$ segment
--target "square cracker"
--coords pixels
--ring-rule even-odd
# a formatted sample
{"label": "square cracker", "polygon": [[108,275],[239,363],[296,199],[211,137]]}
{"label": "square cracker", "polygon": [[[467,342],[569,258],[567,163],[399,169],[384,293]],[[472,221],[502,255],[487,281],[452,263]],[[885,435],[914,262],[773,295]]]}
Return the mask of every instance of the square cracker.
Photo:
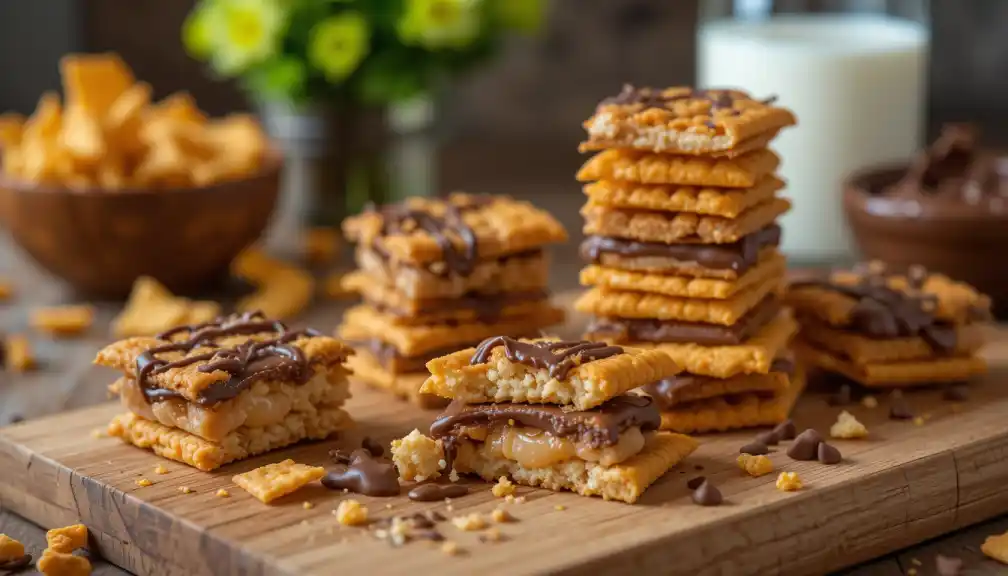
{"label": "square cracker", "polygon": [[380,284],[370,275],[364,272],[356,271],[344,275],[341,281],[342,288],[358,294],[374,308],[384,311],[396,324],[407,326],[484,321],[529,316],[538,312],[546,305],[547,293],[543,290],[513,292],[505,291],[496,294],[443,298],[411,298],[396,289]]}
{"label": "square cracker", "polygon": [[583,123],[589,139],[581,145],[581,151],[608,148],[630,148],[660,152],[702,155],[744,147],[746,141],[797,123],[792,111],[753,98],[747,93],[736,90],[716,90],[698,91],[689,87],[676,87],[659,89],[625,86],[621,95],[601,101],[593,116]]}
{"label": "square cracker", "polygon": [[773,176],[766,176],[749,188],[732,189],[660,184],[644,184],[610,180],[605,180],[587,184],[582,189],[592,204],[614,208],[690,213],[719,216],[726,218],[735,218],[747,209],[771,200],[784,186],[784,182]]}
{"label": "square cracker", "polygon": [[[802,318],[800,322],[802,338],[817,347],[848,360],[859,366],[871,364],[931,359],[939,355],[922,337],[883,339],[871,338],[847,331],[834,328],[818,320]],[[959,325],[955,327],[956,337],[956,345],[951,355],[960,356],[968,356],[978,351],[985,342],[984,325]]]}
{"label": "square cracker", "polygon": [[757,149],[733,159],[668,155],[621,148],[604,150],[592,156],[577,173],[577,179],[582,182],[605,180],[615,180],[648,184],[673,184],[693,186],[707,186],[731,188],[751,188],[763,176],[773,173],[781,163],[779,157],[769,149]]}
{"label": "square cracker", "polygon": [[647,488],[669,470],[692,453],[698,445],[696,441],[684,435],[668,433],[656,433],[649,438],[641,452],[621,463],[606,467],[593,462],[576,459],[541,468],[526,468],[514,461],[496,457],[487,457],[482,451],[461,449],[454,462],[455,470],[461,473],[473,473],[492,483],[502,476],[509,477],[518,484],[557,491],[568,490],[584,496],[599,496],[606,500],[615,500],[632,504],[636,502]]}
{"label": "square cracker", "polygon": [[752,392],[729,397],[717,397],[690,403],[662,412],[662,429],[682,433],[694,433],[717,432],[735,429],[778,424],[787,418],[804,388],[805,380],[803,372],[796,371],[787,389],[782,393],[772,397],[766,397]]}
{"label": "square cracker", "polygon": [[[757,393],[761,395],[776,395],[784,392],[790,387],[790,376],[785,372],[771,372],[767,374],[739,374],[725,379],[688,374],[682,374],[674,378],[681,379],[681,384],[662,397],[658,404],[667,410],[698,401],[712,398],[737,395],[747,393]],[[642,390],[651,395],[646,386]]]}
{"label": "square cracker", "polygon": [[[906,294],[932,296],[938,301],[934,313],[938,320],[962,324],[990,316],[991,299],[967,284],[955,281],[941,274],[928,274],[918,291],[911,288],[906,277],[901,275],[885,275],[886,284],[891,288]],[[787,294],[788,303],[801,315],[813,316],[831,326],[842,328],[852,325],[852,313],[859,301],[827,286],[792,282]],[[842,285],[856,285],[865,277],[865,273],[853,271],[833,271],[829,277],[830,281]]]}
{"label": "square cracker", "polygon": [[840,374],[866,387],[908,387],[912,386],[962,382],[987,373],[987,365],[983,358],[976,356],[960,356],[896,362],[874,363],[859,365],[830,353],[799,339],[792,345],[796,355],[803,364],[810,368],[814,367],[827,372]]}
{"label": "square cracker", "polygon": [[419,407],[425,409],[440,409],[447,405],[448,401],[441,397],[430,394],[423,394],[419,390],[429,375],[426,371],[420,372],[397,374],[387,370],[369,353],[365,351],[359,351],[347,361],[347,365],[353,372],[352,379],[359,381],[372,387],[390,392],[399,397],[410,401]]}
{"label": "square cracker", "polygon": [[291,493],[314,481],[321,479],[325,474],[325,468],[295,463],[291,458],[280,462],[269,464],[232,477],[234,483],[261,501],[267,504],[276,499]]}
{"label": "square cracker", "polygon": [[130,412],[114,417],[108,427],[108,434],[136,447],[152,450],[158,456],[186,464],[205,472],[214,470],[226,464],[284,447],[307,439],[322,440],[353,425],[351,418],[343,409],[326,407],[311,413],[291,413],[285,420],[283,425],[264,428],[242,427],[228,435],[222,443],[215,443],[184,431],[147,420]]}
{"label": "square cracker", "polygon": [[580,271],[580,283],[584,286],[596,286],[608,291],[636,291],[677,297],[724,300],[764,283],[773,278],[781,278],[785,275],[786,259],[774,249],[767,256],[735,280],[729,280],[634,271],[595,265],[589,265]]}
{"label": "square cracker", "polygon": [[[525,402],[570,405],[579,410],[589,410],[616,396],[638,387],[679,373],[680,369],[668,355],[655,351],[624,347],[622,353],[578,364],[561,379],[551,376],[549,371],[507,359],[503,345],[491,349],[489,361],[474,365],[470,363],[477,349],[471,348],[432,360],[426,365],[431,374],[420,391],[468,403],[497,402]],[[555,339],[538,339],[525,342],[551,342]]]}
{"label": "square cracker", "polygon": [[[527,202],[519,201],[506,196],[481,196],[457,193],[444,198],[411,197],[401,204],[383,208],[387,211],[368,211],[344,220],[343,232],[350,241],[372,246],[389,254],[392,260],[413,264],[426,264],[445,261],[445,254],[437,237],[414,221],[412,226],[407,222],[394,227],[395,231],[387,234],[389,221],[394,219],[386,212],[399,210],[423,213],[444,227],[445,233],[456,249],[464,251],[462,233],[464,229],[470,231],[475,242],[477,259],[497,258],[504,255],[528,251],[548,244],[566,241],[567,235],[564,227],[548,213]],[[461,215],[461,223],[454,222],[448,213],[455,208]]]}
{"label": "square cracker", "polygon": [[643,319],[674,320],[731,326],[767,297],[779,291],[783,281],[783,275],[771,277],[756,285],[747,288],[726,299],[698,299],[650,293],[614,291],[597,287],[591,289],[582,295],[574,304],[576,310],[598,316]]}
{"label": "square cracker", "polygon": [[763,327],[758,333],[741,345],[725,346],[704,346],[692,343],[682,344],[629,342],[628,345],[640,348],[658,350],[670,356],[689,374],[726,378],[739,374],[768,373],[774,360],[786,349],[793,335],[797,332],[798,325],[787,311],[780,313],[774,320]]}
{"label": "square cracker", "polygon": [[416,266],[387,259],[374,250],[365,246],[358,246],[354,253],[358,268],[376,284],[393,289],[410,299],[441,298],[453,298],[476,294],[494,294],[511,291],[543,290],[548,284],[549,270],[547,255],[540,250],[498,258],[478,261],[469,275],[464,276],[452,273],[441,273],[434,270],[434,266]]}
{"label": "square cracker", "polygon": [[[169,369],[148,377],[155,387],[175,391],[191,402],[199,401],[201,392],[211,386],[231,379],[231,374],[223,370],[202,371],[201,367],[206,365],[207,361],[197,361],[190,364]],[[151,337],[134,337],[116,341],[99,351],[94,361],[96,365],[119,370],[128,376],[135,376],[137,358],[149,350],[169,343],[169,341]],[[316,370],[340,369],[347,356],[353,351],[335,338],[324,336],[301,336],[286,344],[301,350],[310,365]],[[214,339],[214,343],[221,349],[234,347],[253,341],[265,341],[276,336],[276,332],[264,331],[256,334],[231,336]],[[206,346],[194,348],[187,352],[172,352],[158,353],[157,358],[170,362],[206,354]],[[190,334],[184,333],[174,339],[185,338]]]}
{"label": "square cracker", "polygon": [[536,333],[543,329],[563,321],[565,315],[563,311],[544,302],[530,315],[504,319],[491,323],[477,322],[407,326],[399,325],[394,317],[380,312],[367,305],[359,305],[351,308],[343,315],[343,322],[337,330],[340,338],[351,341],[366,341],[375,339],[393,346],[404,356],[411,357],[456,346],[466,346],[493,336],[502,335],[522,336]]}
{"label": "square cracker", "polygon": [[728,218],[684,212],[662,212],[616,209],[590,201],[580,210],[585,219],[584,234],[610,236],[634,240],[672,244],[679,243],[724,244],[737,242],[747,235],[768,226],[790,209],[790,201],[783,198],[775,198],[744,210],[735,218]]}

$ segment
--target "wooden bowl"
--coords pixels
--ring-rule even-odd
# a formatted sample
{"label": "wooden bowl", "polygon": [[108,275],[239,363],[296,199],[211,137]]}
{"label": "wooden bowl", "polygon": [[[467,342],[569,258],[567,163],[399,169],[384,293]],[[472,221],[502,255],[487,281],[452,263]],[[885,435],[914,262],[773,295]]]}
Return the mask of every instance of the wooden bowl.
{"label": "wooden bowl", "polygon": [[143,275],[153,276],[174,291],[186,292],[199,288],[223,276],[233,258],[262,234],[277,203],[282,162],[280,154],[270,153],[259,172],[244,179],[223,182],[203,187],[182,189],[83,190],[48,184],[39,184],[0,178],[0,218],[16,242],[43,267],[85,294],[99,297],[118,298],[128,294],[135,279]]}

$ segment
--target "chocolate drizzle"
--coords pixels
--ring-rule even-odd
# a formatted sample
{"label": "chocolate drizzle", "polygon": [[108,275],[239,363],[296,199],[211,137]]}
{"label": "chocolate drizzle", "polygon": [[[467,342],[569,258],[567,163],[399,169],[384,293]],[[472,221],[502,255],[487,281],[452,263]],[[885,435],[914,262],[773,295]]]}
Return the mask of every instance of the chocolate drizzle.
{"label": "chocolate drizzle", "polygon": [[838,283],[828,278],[798,281],[791,284],[792,289],[806,286],[820,288],[839,293],[857,301],[850,313],[850,329],[872,337],[879,338],[922,337],[935,352],[945,354],[953,353],[957,346],[957,335],[955,326],[941,322],[936,318],[937,296],[922,291],[927,275],[926,271],[919,266],[907,274],[908,288],[906,292],[889,287],[889,281],[893,276],[887,273],[881,263],[873,262],[856,268],[861,275],[855,284]]}
{"label": "chocolate drizzle", "polygon": [[[219,318],[207,323],[177,327],[157,335],[156,339],[169,341],[146,351],[136,358],[135,378],[147,402],[183,397],[176,391],[157,387],[153,377],[173,369],[203,362],[197,369],[204,373],[223,371],[230,375],[228,380],[215,383],[200,391],[194,402],[203,406],[212,405],[235,398],[258,380],[275,377],[303,384],[311,378],[313,371],[302,350],[290,343],[298,338],[306,336],[318,336],[317,332],[309,329],[292,331],[282,322],[267,319],[259,311]],[[250,336],[264,333],[275,333],[273,337],[260,341],[250,340],[233,347],[222,348],[216,341],[222,338],[243,335]],[[187,354],[197,349],[208,349],[204,352],[170,361],[158,357],[158,355],[175,352]],[[182,340],[172,340],[182,334],[189,336]]]}
{"label": "chocolate drizzle", "polygon": [[[468,196],[466,202],[458,203],[447,199],[444,203],[444,215],[438,216],[422,209],[412,207],[405,203],[389,205],[378,208],[369,204],[367,211],[382,215],[382,236],[407,234],[418,228],[430,235],[440,248],[443,260],[448,271],[464,276],[471,274],[475,267],[477,256],[477,238],[472,228],[464,222],[463,216],[465,212],[490,205],[494,200],[488,196]],[[461,241],[461,248],[457,246],[454,237]],[[376,251],[383,253],[381,249],[375,246]]]}
{"label": "chocolate drizzle", "polygon": [[747,235],[735,243],[719,245],[649,243],[601,236],[588,236],[580,246],[580,255],[586,262],[601,263],[604,254],[612,254],[627,258],[646,257],[670,258],[684,262],[694,262],[705,268],[734,271],[738,274],[742,274],[757,263],[760,251],[764,248],[779,245],[781,231],[778,225],[773,224]]}
{"label": "chocolate drizzle", "polygon": [[480,343],[470,361],[471,366],[488,362],[492,349],[503,346],[505,356],[508,360],[540,369],[547,369],[551,377],[557,379],[564,379],[571,369],[585,362],[595,361],[624,353],[621,347],[608,345],[599,342],[581,341],[557,341],[525,342],[505,336],[498,336],[487,339]]}

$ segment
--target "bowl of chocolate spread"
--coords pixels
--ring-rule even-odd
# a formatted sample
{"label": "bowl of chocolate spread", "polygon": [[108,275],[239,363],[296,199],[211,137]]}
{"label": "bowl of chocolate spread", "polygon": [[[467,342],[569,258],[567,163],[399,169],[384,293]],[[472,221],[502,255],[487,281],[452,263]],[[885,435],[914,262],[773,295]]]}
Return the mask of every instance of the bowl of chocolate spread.
{"label": "bowl of chocolate spread", "polygon": [[1008,156],[979,147],[975,128],[964,125],[951,125],[945,127],[937,140],[909,163],[875,167],[854,174],[845,183],[844,210],[858,247],[865,257],[884,261],[894,268],[902,270],[916,263],[972,285],[993,298],[995,315],[1008,318],[1008,268],[1002,259],[1008,254]]}

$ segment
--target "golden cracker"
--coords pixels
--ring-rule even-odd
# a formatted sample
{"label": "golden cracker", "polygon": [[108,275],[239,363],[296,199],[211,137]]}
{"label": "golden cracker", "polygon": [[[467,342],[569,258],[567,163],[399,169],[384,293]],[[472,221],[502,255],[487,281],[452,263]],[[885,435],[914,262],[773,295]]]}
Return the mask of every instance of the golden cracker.
{"label": "golden cracker", "polygon": [[631,271],[595,265],[589,265],[580,271],[580,283],[584,286],[597,286],[607,291],[636,291],[677,297],[724,300],[729,299],[748,289],[764,283],[772,278],[780,278],[784,276],[786,267],[786,259],[774,249],[767,258],[758,263],[737,279],[733,281],[729,280],[670,275]]}
{"label": "golden cracker", "polygon": [[535,313],[527,317],[513,318],[491,323],[476,322],[453,325],[445,324],[418,326],[404,326],[397,324],[394,317],[382,313],[367,305],[361,305],[350,308],[343,316],[343,321],[338,330],[339,337],[345,340],[361,342],[376,339],[393,346],[404,356],[420,356],[429,352],[457,346],[462,347],[496,335],[528,335],[562,322],[565,315],[563,310],[544,302]]}
{"label": "golden cracker", "polygon": [[[548,369],[531,366],[507,359],[503,345],[492,348],[487,363],[470,364],[477,348],[469,348],[430,361],[426,365],[431,374],[420,391],[469,403],[492,402],[532,402],[571,405],[580,410],[591,409],[614,397],[649,383],[679,374],[680,368],[669,356],[660,352],[626,347],[618,354],[577,364],[561,379],[550,374]],[[555,339],[538,339],[525,342],[547,342]]]}
{"label": "golden cracker", "polygon": [[[491,196],[489,203],[462,211],[461,219],[475,237],[477,259],[486,259],[531,250],[548,244],[566,241],[567,235],[563,226],[548,213],[527,202],[519,201],[506,196]],[[420,227],[414,227],[410,231],[385,235],[385,217],[379,212],[366,212],[346,219],[343,224],[343,231],[348,239],[359,244],[376,246],[388,253],[394,261],[415,264],[428,264],[444,260],[444,253],[436,237]],[[458,193],[445,198],[431,198],[411,197],[404,202],[410,209],[424,212],[438,218],[444,218],[449,205],[462,206],[472,205],[477,197]],[[463,249],[464,245],[461,238],[454,234],[450,234],[456,249]]]}
{"label": "golden cracker", "polygon": [[659,350],[671,356],[684,371],[692,374],[724,378],[728,378],[737,374],[768,373],[774,360],[785,350],[798,327],[788,311],[783,311],[772,321],[762,328],[758,333],[741,345],[706,346],[690,343],[681,344],[665,343],[628,342],[627,345],[640,348]]}
{"label": "golden cracker", "polygon": [[463,473],[475,473],[490,483],[502,476],[510,477],[515,483],[527,486],[539,487],[556,491],[569,490],[584,496],[599,496],[606,500],[615,500],[632,504],[637,501],[646,489],[669,470],[690,455],[698,445],[692,438],[680,434],[666,433],[657,433],[650,437],[641,452],[621,463],[607,467],[578,459],[563,462],[544,468],[526,468],[514,461],[497,458],[492,459],[485,457],[481,450],[460,450],[454,462],[457,471]]}
{"label": "golden cracker", "polygon": [[308,484],[322,478],[325,474],[325,468],[295,463],[291,458],[283,461],[262,466],[241,474],[233,475],[232,480],[235,484],[261,501],[267,504],[276,499],[294,492]]}
{"label": "golden cracker", "polygon": [[735,218],[747,209],[771,200],[784,186],[784,182],[773,176],[766,176],[752,187],[744,189],[731,189],[677,185],[653,185],[607,180],[591,183],[584,186],[583,191],[593,205],[615,208],[690,213],[719,216],[727,218]]}
{"label": "golden cracker", "polygon": [[596,287],[587,291],[573,304],[576,310],[597,316],[639,319],[652,319],[707,323],[729,326],[735,323],[768,296],[779,291],[783,280],[782,276],[769,278],[761,283],[737,293],[730,298],[702,300],[649,293],[613,291]]}
{"label": "golden cracker", "polygon": [[[854,364],[861,366],[871,364],[930,359],[943,354],[936,354],[934,348],[921,337],[882,339],[871,338],[854,333],[833,328],[819,321],[801,319],[801,337],[805,340],[819,348],[849,360]],[[959,325],[954,328],[956,332],[956,345],[951,355],[960,356],[968,356],[978,351],[984,343],[985,338],[983,325]]]}
{"label": "golden cracker", "polygon": [[604,150],[592,156],[577,173],[577,179],[582,182],[602,180],[616,180],[649,184],[671,184],[736,188],[751,188],[763,176],[773,173],[781,163],[779,157],[769,149],[757,149],[733,159],[681,156],[651,153],[628,149],[619,148]]}
{"label": "golden cracker", "polygon": [[589,202],[580,210],[586,221],[583,230],[585,234],[609,236],[647,242],[674,243],[709,243],[717,244],[737,242],[746,235],[766,227],[791,208],[790,200],[782,198],[775,198],[746,210],[733,219],[692,213],[670,213],[615,209]]}
{"label": "golden cracker", "polygon": [[987,373],[987,364],[980,356],[961,356],[912,361],[877,363],[858,365],[822,350],[799,339],[792,345],[796,355],[807,367],[814,367],[827,372],[838,373],[866,387],[905,387],[943,383],[953,383],[966,381]]}
{"label": "golden cracker", "polygon": [[722,397],[711,398],[683,405],[674,409],[663,411],[661,429],[682,433],[697,433],[720,432],[734,429],[774,425],[786,420],[805,386],[804,374],[797,370],[787,389],[779,395],[769,398],[756,394],[742,394],[733,398],[731,402]]}

